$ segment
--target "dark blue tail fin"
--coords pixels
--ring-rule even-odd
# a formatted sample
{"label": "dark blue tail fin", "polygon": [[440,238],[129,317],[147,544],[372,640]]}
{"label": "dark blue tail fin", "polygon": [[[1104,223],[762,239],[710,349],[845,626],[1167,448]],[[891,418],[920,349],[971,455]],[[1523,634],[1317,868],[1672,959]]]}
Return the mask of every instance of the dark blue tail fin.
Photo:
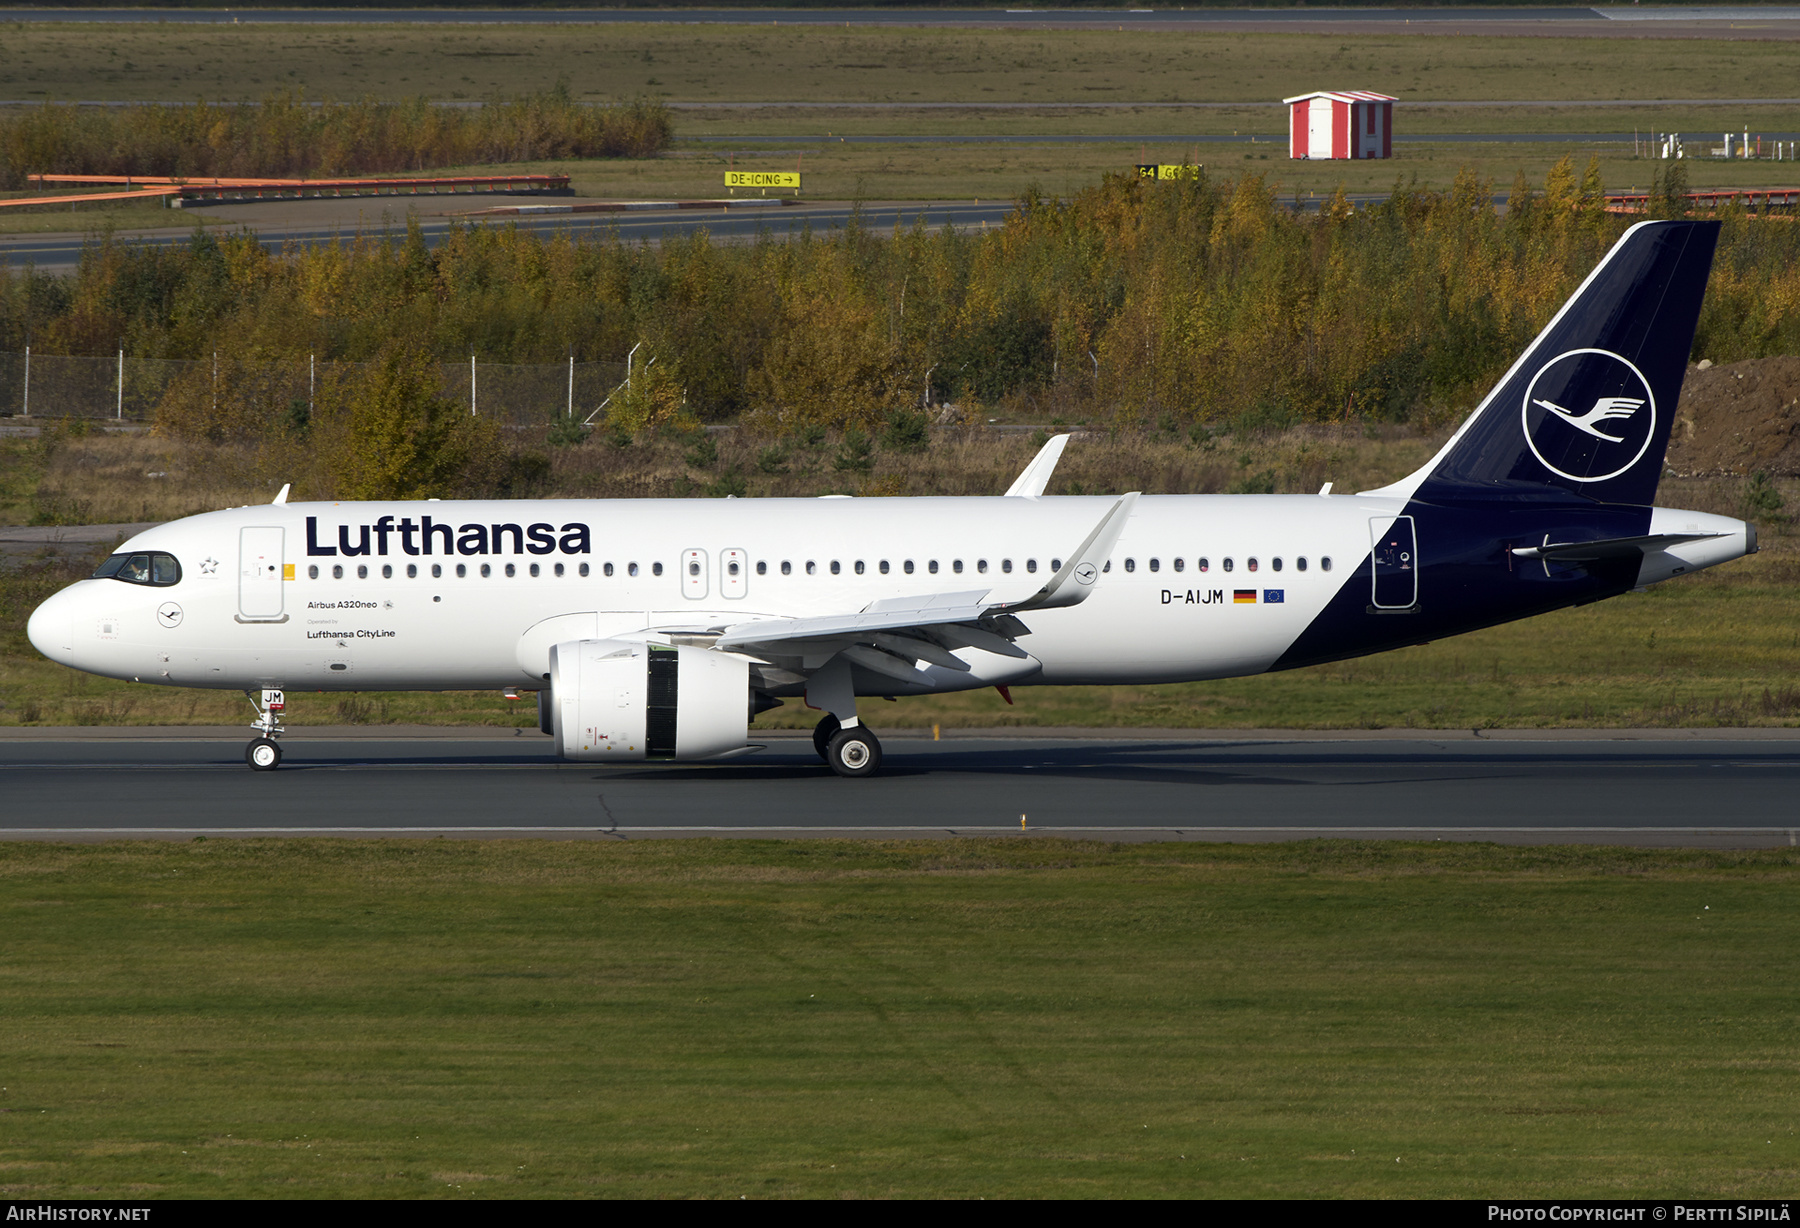
{"label": "dark blue tail fin", "polygon": [[1381,492],[1434,501],[1504,494],[1543,497],[1546,486],[1601,503],[1647,506],[1653,502],[1719,230],[1714,221],[1658,221],[1631,226],[1428,467]]}

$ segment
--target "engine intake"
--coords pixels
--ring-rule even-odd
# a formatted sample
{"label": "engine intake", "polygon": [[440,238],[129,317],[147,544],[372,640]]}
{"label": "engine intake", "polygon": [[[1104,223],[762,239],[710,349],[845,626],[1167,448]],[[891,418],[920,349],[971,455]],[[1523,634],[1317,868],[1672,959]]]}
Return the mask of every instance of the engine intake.
{"label": "engine intake", "polygon": [[705,759],[746,747],[751,701],[748,658],[696,647],[678,647],[614,640],[584,640],[558,644],[550,650],[550,729],[562,759],[579,760]]}

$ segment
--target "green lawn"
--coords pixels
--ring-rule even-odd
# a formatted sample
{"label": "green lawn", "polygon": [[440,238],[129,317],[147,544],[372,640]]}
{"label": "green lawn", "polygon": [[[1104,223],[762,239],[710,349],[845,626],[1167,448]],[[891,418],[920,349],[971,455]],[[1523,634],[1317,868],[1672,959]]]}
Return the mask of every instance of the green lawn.
{"label": "green lawn", "polygon": [[0,1052],[0,1197],[955,1196],[1784,1197],[1800,1169],[1794,1105],[1798,855],[1400,845],[1120,846],[1022,839],[924,844],[701,841],[634,844],[380,841],[0,846]]}
{"label": "green lawn", "polygon": [[1415,102],[1510,100],[1785,97],[1794,55],[1790,42],[1652,37],[1559,38],[1413,34],[1339,35],[1100,29],[1055,30],[679,25],[551,26],[70,24],[29,23],[7,28],[0,97],[30,100],[236,100],[294,88],[313,98],[401,97],[469,98],[528,93],[565,77],[578,97],[659,97],[674,101],[1009,102],[1045,105],[1074,102],[1268,102],[1321,87],[1375,89]]}

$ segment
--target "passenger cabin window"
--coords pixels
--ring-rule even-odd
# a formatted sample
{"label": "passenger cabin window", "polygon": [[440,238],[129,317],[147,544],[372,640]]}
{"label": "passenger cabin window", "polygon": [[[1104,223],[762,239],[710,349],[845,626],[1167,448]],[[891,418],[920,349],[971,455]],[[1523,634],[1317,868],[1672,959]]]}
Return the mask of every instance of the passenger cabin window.
{"label": "passenger cabin window", "polygon": [[482,578],[489,578],[491,575],[491,564],[484,563],[479,565],[479,573]]}
{"label": "passenger cabin window", "polygon": [[961,574],[964,568],[962,559],[953,560],[952,567],[954,573]]}
{"label": "passenger cabin window", "polygon": [[309,565],[308,570],[308,578],[314,580],[318,579],[319,575],[319,569],[317,565]]}
{"label": "passenger cabin window", "polygon": [[344,571],[342,565],[334,565],[332,569],[333,579],[342,579],[344,575]]}
{"label": "passenger cabin window", "polygon": [[988,570],[988,562],[984,559],[977,560],[977,572],[984,575]]}
{"label": "passenger cabin window", "polygon": [[841,574],[841,563],[837,560],[832,560],[830,564],[830,571],[832,575],[836,575]]}
{"label": "passenger cabin window", "polygon": [[460,563],[456,565],[456,574],[457,578],[466,578],[467,574],[466,565]]}
{"label": "passenger cabin window", "polygon": [[1196,570],[1204,574],[1210,570],[1210,560],[1203,556],[1197,559]]}
{"label": "passenger cabin window", "polygon": [[1272,570],[1279,573],[1283,568],[1283,561],[1279,556],[1272,558],[1271,563]]}
{"label": "passenger cabin window", "polygon": [[886,560],[881,560],[878,565],[879,573],[885,575],[890,573],[890,563]]}
{"label": "passenger cabin window", "polygon": [[384,564],[382,567],[382,577],[385,579],[391,579],[393,576],[393,569],[391,565]]}
{"label": "passenger cabin window", "polygon": [[1060,572],[1062,565],[1062,560],[1058,559],[1053,559],[1051,562],[1051,568],[1052,572]]}
{"label": "passenger cabin window", "polygon": [[89,578],[110,578],[129,583],[162,587],[169,587],[179,583],[182,573],[179,563],[171,554],[147,553],[115,554],[104,561]]}
{"label": "passenger cabin window", "polygon": [[417,564],[408,564],[406,568],[406,574],[409,579],[417,577]]}
{"label": "passenger cabin window", "polygon": [[784,560],[780,566],[780,572],[783,576],[792,574],[792,566],[791,562]]}
{"label": "passenger cabin window", "polygon": [[936,559],[928,561],[928,572],[931,574],[938,574],[939,570],[939,563]]}
{"label": "passenger cabin window", "polygon": [[1160,562],[1158,558],[1153,557],[1148,560],[1148,570],[1153,573],[1160,572]]}
{"label": "passenger cabin window", "polygon": [[1308,566],[1308,561],[1305,556],[1299,556],[1295,563],[1297,570],[1303,572],[1307,570]]}
{"label": "passenger cabin window", "polygon": [[[565,576],[565,565],[561,562],[554,564],[554,575],[559,578]],[[585,564],[584,569],[585,574]]]}
{"label": "passenger cabin window", "polygon": [[368,570],[367,565],[358,565],[357,570],[357,577],[360,579],[368,579]]}
{"label": "passenger cabin window", "polygon": [[434,563],[431,568],[431,574],[434,579],[442,577],[442,566]]}
{"label": "passenger cabin window", "polygon": [[659,562],[652,563],[652,575],[659,578],[663,573],[663,564]]}
{"label": "passenger cabin window", "polygon": [[914,574],[915,568],[914,560],[908,559],[902,563],[903,572],[909,575]]}
{"label": "passenger cabin window", "polygon": [[816,561],[808,560],[805,565],[805,571],[807,575],[812,575],[816,574]]}
{"label": "passenger cabin window", "polygon": [[1009,559],[1003,559],[1001,565],[1001,570],[1003,574],[1008,574],[1012,573],[1013,569],[1012,561]]}
{"label": "passenger cabin window", "polygon": [[[587,577],[590,573],[590,568],[588,563],[584,562],[578,565],[578,575],[581,577]],[[610,574],[611,564],[607,565],[608,574]]]}
{"label": "passenger cabin window", "polygon": [[1171,565],[1173,570],[1178,573],[1183,572],[1185,567],[1185,562],[1183,558],[1178,557],[1173,559]]}
{"label": "passenger cabin window", "polygon": [[1222,570],[1228,573],[1234,571],[1234,561],[1231,557],[1227,557],[1222,560]]}
{"label": "passenger cabin window", "polygon": [[756,565],[756,572],[759,576],[767,574],[767,561],[758,561]]}
{"label": "passenger cabin window", "polygon": [[[611,578],[614,574],[614,565],[610,562],[606,562],[603,566],[603,576]],[[586,574],[584,570],[583,574]]]}
{"label": "passenger cabin window", "polygon": [[540,572],[540,565],[536,563],[529,564],[529,573],[531,577],[535,578],[539,576]]}
{"label": "passenger cabin window", "polygon": [[1323,556],[1320,560],[1320,566],[1321,570],[1329,572],[1332,568],[1332,559],[1328,556]]}
{"label": "passenger cabin window", "polygon": [[627,563],[627,574],[631,577],[636,577],[639,573],[639,565],[635,562]]}
{"label": "passenger cabin window", "polygon": [[1034,559],[1027,559],[1025,565],[1026,570],[1028,574],[1035,574],[1037,571],[1037,561]]}
{"label": "passenger cabin window", "polygon": [[1136,565],[1134,558],[1128,557],[1124,560],[1124,570],[1128,573],[1134,573]]}
{"label": "passenger cabin window", "polygon": [[507,578],[514,578],[516,575],[516,565],[510,562],[504,565],[504,573]]}
{"label": "passenger cabin window", "polygon": [[1256,572],[1259,566],[1258,561],[1254,556],[1247,559],[1247,570],[1251,572]]}

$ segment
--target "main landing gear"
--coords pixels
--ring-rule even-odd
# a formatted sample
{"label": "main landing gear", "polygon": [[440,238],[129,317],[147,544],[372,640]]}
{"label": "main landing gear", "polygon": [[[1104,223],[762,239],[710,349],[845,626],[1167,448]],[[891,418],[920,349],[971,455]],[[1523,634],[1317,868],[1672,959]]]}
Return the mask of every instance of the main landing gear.
{"label": "main landing gear", "polygon": [[819,722],[813,733],[814,748],[821,758],[840,776],[855,778],[870,776],[879,769],[882,756],[880,744],[874,733],[859,723],[849,729],[843,729],[838,717],[828,714]]}
{"label": "main landing gear", "polygon": [[270,771],[279,767],[282,757],[281,749],[275,739],[285,731],[278,718],[285,706],[284,692],[276,689],[262,689],[259,699],[254,692],[246,692],[258,714],[251,727],[260,731],[259,735],[248,743],[244,754],[247,764],[253,771]]}

